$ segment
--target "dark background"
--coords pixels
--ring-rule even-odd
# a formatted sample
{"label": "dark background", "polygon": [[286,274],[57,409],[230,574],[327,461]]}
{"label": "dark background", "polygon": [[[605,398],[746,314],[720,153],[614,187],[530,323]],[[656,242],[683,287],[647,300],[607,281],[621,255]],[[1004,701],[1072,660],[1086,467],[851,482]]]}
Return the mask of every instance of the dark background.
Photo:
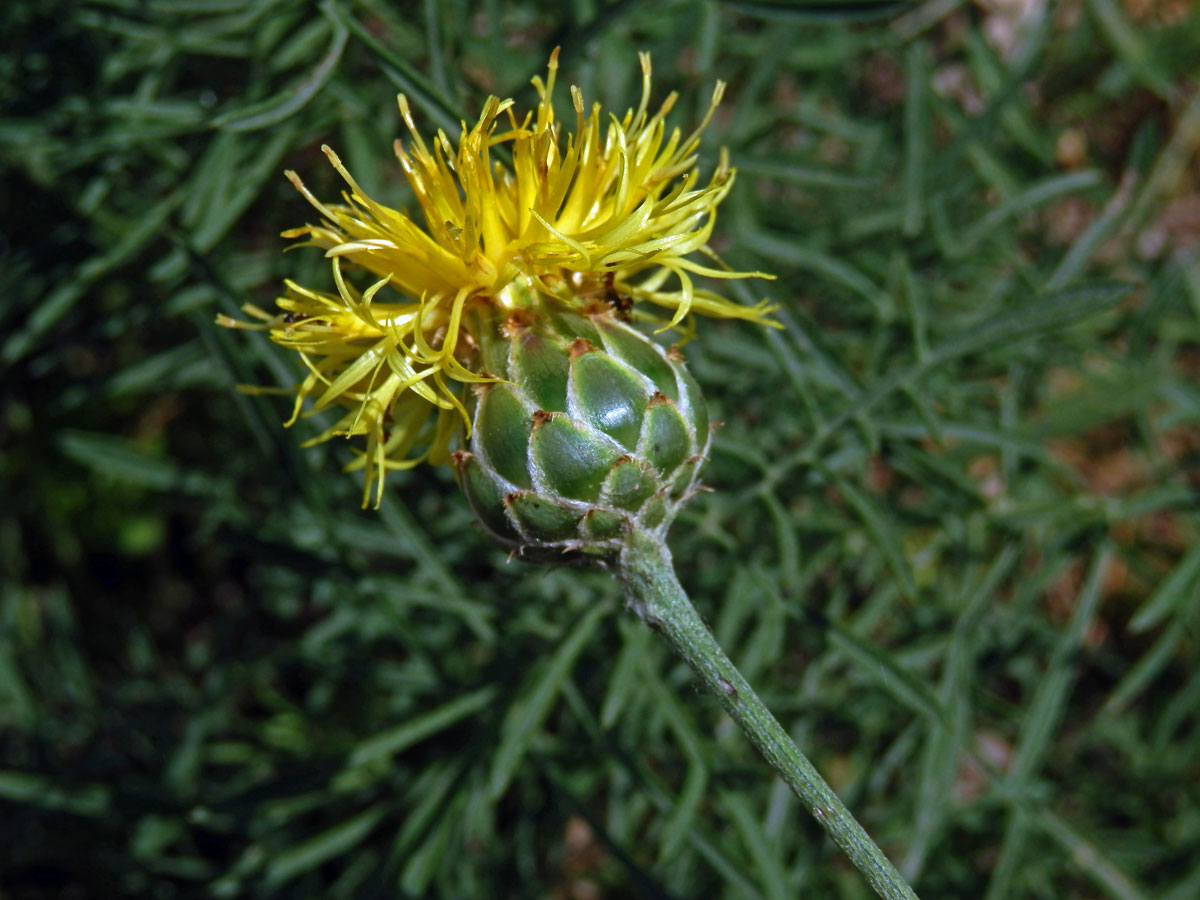
{"label": "dark background", "polygon": [[282,429],[287,400],[236,393],[236,384],[292,384],[298,363],[260,336],[219,330],[212,320],[250,301],[269,308],[283,277],[328,286],[320,252],[283,253],[279,234],[312,214],[281,174],[294,167],[321,197],[340,189],[318,146],[332,144],[366,188],[396,207],[408,197],[390,142],[402,133],[394,94],[407,93],[426,132],[472,118],[489,91],[531,104],[529,80],[561,44],[561,79],[620,113],[639,96],[638,49],[653,52],[656,99],[680,91],[673,122],[690,130],[720,77],[731,84],[701,152],[706,174],[724,143],[740,171],[714,243],[733,266],[777,272],[778,282],[728,288],[744,303],[770,292],[786,331],[704,322],[685,352],[722,422],[702,494],[677,522],[672,543],[685,585],[743,671],[924,897],[1193,899],[1200,894],[1200,512],[1200,178],[1200,12],[1180,0],[603,3],[158,0],[8,2],[0,73],[0,780],[0,893],[7,897],[866,897],[867,888],[716,707],[630,614],[606,576],[510,564],[477,530],[447,471],[425,468],[391,478],[384,507],[364,513],[342,443],[299,449],[320,422]]}

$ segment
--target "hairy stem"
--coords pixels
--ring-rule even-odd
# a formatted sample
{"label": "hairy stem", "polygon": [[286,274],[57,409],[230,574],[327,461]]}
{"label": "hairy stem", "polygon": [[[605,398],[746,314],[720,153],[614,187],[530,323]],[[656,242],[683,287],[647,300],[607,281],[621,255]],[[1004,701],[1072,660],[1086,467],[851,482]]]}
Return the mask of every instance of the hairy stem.
{"label": "hairy stem", "polygon": [[634,610],[651,627],[660,633],[692,668],[736,722],[879,895],[886,900],[917,900],[913,891],[793,741],[716,642],[676,578],[669,550],[658,538],[636,533],[620,556],[619,571]]}

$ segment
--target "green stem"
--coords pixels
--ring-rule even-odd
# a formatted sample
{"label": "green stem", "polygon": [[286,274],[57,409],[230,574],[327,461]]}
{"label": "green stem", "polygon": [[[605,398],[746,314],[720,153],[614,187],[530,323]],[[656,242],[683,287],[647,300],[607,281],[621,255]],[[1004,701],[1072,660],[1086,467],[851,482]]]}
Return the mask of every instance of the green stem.
{"label": "green stem", "polygon": [[916,895],[763,703],[717,643],[677,580],[670,553],[659,537],[635,533],[619,558],[619,571],[635,611],[652,628],[662,634],[707,686],[784,781],[788,784],[881,898],[888,900],[916,900]]}

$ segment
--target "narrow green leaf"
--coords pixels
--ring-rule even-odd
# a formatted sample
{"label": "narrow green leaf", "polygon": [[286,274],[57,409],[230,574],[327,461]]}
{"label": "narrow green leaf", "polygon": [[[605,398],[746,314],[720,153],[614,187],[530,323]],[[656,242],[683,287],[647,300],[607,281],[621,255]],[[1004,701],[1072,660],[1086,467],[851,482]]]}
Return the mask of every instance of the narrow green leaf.
{"label": "narrow green leaf", "polygon": [[1040,810],[1036,817],[1038,826],[1067,852],[1073,864],[1079,868],[1098,886],[1104,890],[1104,896],[1122,900],[1149,900],[1159,894],[1153,894],[1143,888],[1114,862],[1108,849],[1084,838],[1069,822],[1048,810]]}
{"label": "narrow green leaf", "polygon": [[1187,635],[1183,617],[1176,617],[1164,630],[1147,651],[1142,654],[1134,665],[1129,668],[1110,694],[1102,709],[1103,715],[1115,715],[1124,711],[1177,657],[1180,644]]}
{"label": "narrow green leaf", "polygon": [[340,3],[330,0],[322,0],[321,9],[346,28],[365,46],[378,57],[381,69],[385,75],[390,80],[418,106],[424,109],[434,120],[433,125],[450,133],[457,133],[462,118],[453,105],[441,91],[406,60],[386,46],[360,21],[346,12]]}
{"label": "narrow green leaf", "polygon": [[944,706],[920,678],[916,677],[899,663],[894,656],[883,648],[857,637],[854,633],[835,623],[829,621],[826,626],[831,645],[863,672],[866,677],[877,683],[897,701],[942,727],[946,727],[948,719]]}
{"label": "narrow green leaf", "polygon": [[[1061,722],[1071,687],[1078,673],[1074,658],[1095,615],[1111,556],[1111,548],[1105,543],[1096,553],[1068,624],[1061,634],[1045,672],[1037,684],[1023,718],[1020,739],[1007,774],[1007,786],[1012,797],[1019,798],[1028,783],[1040,769],[1054,732]],[[985,900],[1002,900],[1012,895],[1012,884],[1021,863],[1023,846],[1033,822],[1028,812],[1016,805],[1010,813],[997,861],[988,884]]]}
{"label": "narrow green leaf", "polygon": [[786,158],[775,159],[767,158],[739,157],[737,161],[738,173],[763,177],[798,186],[843,191],[860,191],[879,190],[882,181],[877,177],[852,174],[837,170],[805,165]]}
{"label": "narrow green leaf", "polygon": [[445,730],[461,720],[474,714],[488,705],[497,693],[493,687],[486,687],[455,699],[429,712],[380,732],[358,743],[347,759],[347,767],[360,766],[398,753]]}
{"label": "narrow green leaf", "polygon": [[151,490],[174,491],[191,494],[210,494],[223,492],[225,485],[207,475],[197,472],[186,472],[173,462],[151,456],[134,448],[128,440],[115,436],[64,429],[59,440],[62,451],[70,458],[96,471]]}
{"label": "narrow green leaf", "polygon": [[910,237],[919,233],[924,225],[926,188],[925,173],[928,155],[929,121],[927,96],[928,82],[926,51],[924,45],[914,42],[907,49],[905,60],[906,99],[905,104],[905,153],[903,175],[903,205],[904,209],[903,232]]}
{"label": "narrow green leaf", "polygon": [[917,591],[910,566],[902,548],[898,530],[888,519],[884,512],[870,497],[849,481],[837,477],[838,488],[868,531],[898,582],[898,588],[907,599],[915,600]]}
{"label": "narrow green leaf", "polygon": [[608,680],[608,686],[599,717],[600,727],[605,730],[611,729],[616,723],[640,684],[641,676],[640,672],[652,633],[639,623],[633,623],[633,628],[621,625],[625,643],[616,660]]}
{"label": "narrow green leaf", "polygon": [[8,336],[0,352],[0,362],[8,366],[21,359],[35,347],[38,341],[58,323],[90,289],[94,283],[141,252],[148,244],[161,236],[165,223],[183,199],[182,192],[176,191],[158,203],[123,230],[121,237],[105,252],[88,258],[76,271],[72,280],[60,284],[34,308],[24,327]]}
{"label": "narrow green leaf", "polygon": [[110,810],[113,791],[106,785],[75,785],[63,784],[59,778],[29,772],[0,770],[0,797],[8,801],[83,816],[93,817],[106,815]]}
{"label": "narrow green leaf", "polygon": [[1176,90],[1171,80],[1166,74],[1145,40],[1145,31],[1134,26],[1116,0],[1087,0],[1087,8],[1099,26],[1104,37],[1132,74],[1143,84],[1164,99],[1172,97]]}
{"label": "narrow green leaf", "polygon": [[642,689],[651,693],[654,710],[663,716],[671,732],[678,742],[686,761],[683,783],[673,809],[663,828],[659,856],[660,863],[674,858],[684,844],[693,825],[708,782],[708,770],[702,748],[702,741],[694,719],[683,707],[675,691],[664,683],[655,668],[647,663],[650,657],[642,656],[641,663]]}
{"label": "narrow green leaf", "polygon": [[170,388],[176,388],[194,378],[204,376],[211,381],[212,374],[206,366],[207,356],[199,339],[193,339],[161,352],[149,355],[135,363],[125,367],[109,378],[106,387],[106,395],[116,397],[157,393]]}
{"label": "narrow green leaf", "polygon": [[417,897],[428,896],[428,887],[459,828],[459,821],[466,799],[463,793],[454,795],[444,812],[424,842],[406,858],[400,877],[400,886],[406,896]]}
{"label": "narrow green leaf", "polygon": [[963,257],[1008,220],[1026,211],[1039,207],[1068,194],[1077,193],[1102,183],[1102,176],[1098,171],[1089,170],[1049,176],[1033,184],[987,213],[974,224],[963,230],[961,239],[954,241],[948,249],[952,257]]}
{"label": "narrow green leaf", "polygon": [[330,15],[333,25],[333,33],[329,48],[323,57],[308,76],[267,100],[216,117],[212,123],[212,127],[234,132],[259,130],[278,124],[304,108],[326,84],[336,69],[346,45],[349,35],[347,29]]}
{"label": "narrow green leaf", "polygon": [[740,838],[740,842],[758,871],[764,895],[768,900],[793,900],[795,894],[789,885],[785,867],[774,842],[768,839],[762,824],[752,812],[748,798],[744,794],[732,791],[721,791],[720,803],[728,816]]}
{"label": "narrow green leaf", "polygon": [[862,21],[889,17],[907,8],[909,0],[842,0],[836,3],[825,0],[811,0],[807,2],[773,2],[769,0],[726,0],[725,5],[747,15],[771,21],[812,23]]}
{"label": "narrow green leaf", "polygon": [[1156,626],[1169,616],[1176,614],[1182,619],[1190,608],[1195,607],[1200,600],[1200,544],[1191,549],[1140,607],[1130,620],[1128,627],[1135,633],[1144,632]]}
{"label": "narrow green leaf", "polygon": [[796,240],[785,240],[763,230],[742,236],[744,243],[766,259],[779,262],[821,275],[836,284],[868,301],[877,315],[885,319],[890,318],[891,301],[887,293],[851,263],[811,246],[804,245]]}
{"label": "narrow green leaf", "polygon": [[388,804],[377,803],[355,816],[316,835],[309,839],[285,849],[273,855],[265,870],[265,885],[268,890],[275,890],[289,880],[320,865],[328,860],[347,854],[362,843],[388,811]]}
{"label": "narrow green leaf", "polygon": [[596,603],[581,618],[545,666],[538,667],[519,696],[512,701],[502,727],[500,742],[494,754],[487,789],[487,797],[494,802],[504,794],[527,752],[532,741],[548,716],[563,684],[600,621],[609,611],[606,604]]}

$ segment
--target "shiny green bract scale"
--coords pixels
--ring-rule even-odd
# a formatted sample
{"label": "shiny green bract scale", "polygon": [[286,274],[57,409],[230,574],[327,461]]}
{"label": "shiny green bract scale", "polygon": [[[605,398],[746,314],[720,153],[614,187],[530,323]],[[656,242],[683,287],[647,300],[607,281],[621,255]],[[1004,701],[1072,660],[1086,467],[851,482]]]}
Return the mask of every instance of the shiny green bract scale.
{"label": "shiny green bract scale", "polygon": [[666,351],[606,310],[586,316],[558,309],[547,315],[511,317],[481,348],[485,369],[502,381],[477,386],[470,449],[454,455],[462,486],[482,525],[519,555],[547,562],[599,562],[615,557],[633,530],[663,535],[678,511],[696,490],[698,473],[708,448],[711,433],[704,398],[676,350]]}

